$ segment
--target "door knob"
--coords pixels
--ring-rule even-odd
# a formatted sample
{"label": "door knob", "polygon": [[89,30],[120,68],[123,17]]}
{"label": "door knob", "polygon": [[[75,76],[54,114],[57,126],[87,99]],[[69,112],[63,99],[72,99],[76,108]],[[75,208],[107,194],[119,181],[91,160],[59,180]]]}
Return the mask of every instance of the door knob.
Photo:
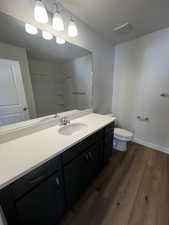
{"label": "door knob", "polygon": [[29,108],[25,107],[24,106],[23,111],[27,111],[28,109]]}

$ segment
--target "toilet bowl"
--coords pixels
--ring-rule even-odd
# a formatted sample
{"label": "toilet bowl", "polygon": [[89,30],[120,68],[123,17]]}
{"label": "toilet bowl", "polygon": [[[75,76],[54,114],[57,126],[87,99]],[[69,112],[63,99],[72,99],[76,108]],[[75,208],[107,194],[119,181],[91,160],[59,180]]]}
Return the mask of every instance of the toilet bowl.
{"label": "toilet bowl", "polygon": [[127,130],[126,130],[119,128],[115,128],[114,131],[114,135],[113,148],[120,151],[126,151],[127,149],[127,142],[132,140],[133,136],[133,133]]}

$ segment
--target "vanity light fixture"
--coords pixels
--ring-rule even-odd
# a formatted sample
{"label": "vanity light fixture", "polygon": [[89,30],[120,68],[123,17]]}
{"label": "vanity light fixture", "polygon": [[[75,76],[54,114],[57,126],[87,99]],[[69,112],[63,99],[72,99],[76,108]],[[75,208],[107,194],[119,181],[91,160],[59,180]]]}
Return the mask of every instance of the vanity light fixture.
{"label": "vanity light fixture", "polygon": [[[44,4],[43,4],[42,0],[36,0],[34,10],[34,17],[37,22],[45,24],[48,23],[49,19],[47,10],[46,9]],[[65,26],[62,15],[61,14],[59,9],[58,8],[58,4],[57,0],[56,1],[55,7],[56,7],[55,11],[53,15],[52,22],[52,26],[56,31],[60,32],[65,30]],[[74,20],[73,21],[72,17],[68,24],[68,36],[73,37],[79,36],[78,35],[78,29],[76,24]],[[67,11],[59,2],[59,6],[61,5],[63,9]],[[49,38],[48,40],[50,40]]]}
{"label": "vanity light fixture", "polygon": [[43,39],[48,40],[52,40],[53,39],[53,35],[50,33],[46,31],[42,31],[42,35]]}
{"label": "vanity light fixture", "polygon": [[56,43],[59,44],[65,44],[66,42],[63,38],[59,37],[56,37]]}
{"label": "vanity light fixture", "polygon": [[30,34],[32,35],[36,35],[38,33],[38,29],[34,26],[30,24],[27,24],[26,22],[25,27],[25,31]]}
{"label": "vanity light fixture", "polygon": [[52,24],[53,28],[57,31],[64,31],[64,24],[61,14],[59,12],[55,12],[53,17]]}
{"label": "vanity light fixture", "polygon": [[76,24],[72,18],[69,22],[68,27],[68,34],[70,37],[74,37],[78,36],[78,30]]}
{"label": "vanity light fixture", "polygon": [[47,11],[44,5],[41,0],[36,0],[34,10],[34,17],[37,22],[45,24],[48,23],[48,19],[49,20]]}

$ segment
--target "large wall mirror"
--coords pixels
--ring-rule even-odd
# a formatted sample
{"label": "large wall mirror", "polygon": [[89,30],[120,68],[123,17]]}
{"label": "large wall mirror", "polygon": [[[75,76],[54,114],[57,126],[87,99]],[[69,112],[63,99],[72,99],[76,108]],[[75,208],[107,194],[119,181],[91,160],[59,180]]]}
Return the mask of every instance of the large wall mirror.
{"label": "large wall mirror", "polygon": [[38,29],[38,34],[32,35],[25,31],[25,23],[7,15],[0,13],[0,126],[2,126],[30,119],[59,113],[75,109],[81,110],[93,107],[92,106],[92,54],[87,50],[66,42],[63,44],[56,43],[56,37],[53,37],[52,40],[45,40],[42,36],[42,31]]}

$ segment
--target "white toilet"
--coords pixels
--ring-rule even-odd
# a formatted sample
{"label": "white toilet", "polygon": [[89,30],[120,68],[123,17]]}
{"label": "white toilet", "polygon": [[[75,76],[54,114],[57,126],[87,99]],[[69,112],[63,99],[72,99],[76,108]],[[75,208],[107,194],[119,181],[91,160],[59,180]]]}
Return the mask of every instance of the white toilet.
{"label": "white toilet", "polygon": [[113,148],[120,151],[126,151],[127,149],[127,142],[132,140],[133,136],[133,133],[127,130],[126,130],[119,128],[115,128],[114,131],[114,137]]}

